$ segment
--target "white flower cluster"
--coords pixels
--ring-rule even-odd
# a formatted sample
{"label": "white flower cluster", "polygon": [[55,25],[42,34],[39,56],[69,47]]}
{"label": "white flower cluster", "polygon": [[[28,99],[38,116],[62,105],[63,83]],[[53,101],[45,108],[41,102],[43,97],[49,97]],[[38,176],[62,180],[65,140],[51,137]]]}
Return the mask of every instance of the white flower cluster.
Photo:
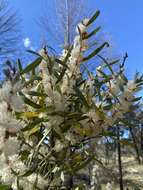
{"label": "white flower cluster", "polygon": [[[113,126],[124,117],[124,115],[130,111],[130,106],[134,105],[134,101],[137,85],[137,81],[125,81],[120,75],[104,78],[104,74],[100,76],[102,69],[101,65],[97,69],[97,74],[96,78],[91,72],[85,79],[82,75],[81,68],[85,56],[84,52],[88,47],[88,43],[86,38],[89,19],[86,19],[78,24],[77,31],[78,33],[74,40],[73,46],[68,50],[64,50],[62,56],[57,58],[58,62],[46,52],[42,49],[39,53],[42,58],[39,63],[39,68],[40,72],[35,74],[41,79],[32,80],[30,76],[24,80],[24,76],[20,77],[18,82],[6,81],[0,90],[0,178],[3,183],[11,185],[14,190],[18,190],[18,185],[24,190],[29,190],[38,189],[42,190],[48,186],[49,181],[52,186],[52,176],[63,175],[66,170],[72,171],[78,162],[86,161],[89,155],[88,150],[89,146],[85,143],[81,149],[80,148],[82,143],[86,138],[101,134],[103,130],[106,130],[109,126]],[[94,174],[96,169],[94,166],[93,172]],[[93,175],[93,183],[96,176]],[[25,70],[30,70],[32,66]],[[65,175],[60,178],[64,179]],[[70,155],[73,150],[72,157]]]}
{"label": "white flower cluster", "polygon": [[[19,153],[21,148],[20,146],[21,142],[22,141],[18,140],[18,135],[20,131],[23,127],[24,123],[19,120],[17,120],[14,114],[16,112],[24,111],[24,102],[21,96],[18,95],[18,93],[22,88],[23,86],[21,82],[18,82],[14,84],[13,85],[11,81],[6,81],[0,90],[0,143],[0,174],[1,182],[7,184],[7,185],[11,185],[14,190],[17,190],[17,178],[15,174],[19,174],[23,173],[28,170],[27,166],[25,164],[20,158]],[[38,185],[42,187],[45,184],[43,179],[40,176],[36,177],[34,173],[33,174],[29,176],[24,178],[20,184],[23,188],[25,190],[32,190],[33,188],[33,184],[38,178]]]}

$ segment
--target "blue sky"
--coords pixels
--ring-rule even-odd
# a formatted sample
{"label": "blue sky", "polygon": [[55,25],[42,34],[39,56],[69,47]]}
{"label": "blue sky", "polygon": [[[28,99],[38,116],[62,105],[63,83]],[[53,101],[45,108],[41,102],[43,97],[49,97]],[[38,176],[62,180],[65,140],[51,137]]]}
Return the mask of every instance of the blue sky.
{"label": "blue sky", "polygon": [[[125,52],[128,52],[129,57],[127,63],[126,62],[129,77],[133,75],[133,74],[137,70],[141,72],[143,71],[142,63],[143,47],[142,49],[143,39],[143,20],[142,22],[143,14],[143,1],[141,0],[86,0],[90,10],[93,10],[93,13],[96,9],[100,9],[101,13],[100,17],[99,22],[104,30],[104,32],[112,42],[114,46],[116,54],[119,56]],[[21,24],[23,32],[24,38],[29,38],[31,42],[31,46],[36,47],[40,40],[40,32],[39,27],[36,22],[38,21],[38,16],[42,14],[42,8],[44,0],[9,0],[11,7],[17,10],[18,14],[21,19]],[[50,0],[48,1],[54,1]]]}

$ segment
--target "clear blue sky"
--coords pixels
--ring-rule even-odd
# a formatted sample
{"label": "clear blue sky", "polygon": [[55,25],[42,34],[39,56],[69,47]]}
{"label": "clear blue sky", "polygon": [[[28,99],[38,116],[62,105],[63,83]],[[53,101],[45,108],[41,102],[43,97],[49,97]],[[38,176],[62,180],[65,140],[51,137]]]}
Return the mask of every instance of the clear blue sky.
{"label": "clear blue sky", "polygon": [[[143,50],[142,46],[143,42],[143,0],[85,0],[89,4],[89,8],[95,10],[100,8],[101,14],[99,22],[103,28],[105,33],[109,36],[111,36],[112,41],[116,49],[117,54],[122,54],[127,51],[129,56],[127,63],[128,75],[130,76],[137,70],[141,72],[143,71],[143,57],[142,59],[143,54]],[[11,6],[18,11],[18,13],[22,20],[21,24],[23,29],[24,36],[30,38],[34,47],[40,41],[40,34],[38,26],[36,23],[38,15],[41,15],[42,11],[41,9],[43,0],[9,0]],[[54,1],[50,0],[48,1]]]}

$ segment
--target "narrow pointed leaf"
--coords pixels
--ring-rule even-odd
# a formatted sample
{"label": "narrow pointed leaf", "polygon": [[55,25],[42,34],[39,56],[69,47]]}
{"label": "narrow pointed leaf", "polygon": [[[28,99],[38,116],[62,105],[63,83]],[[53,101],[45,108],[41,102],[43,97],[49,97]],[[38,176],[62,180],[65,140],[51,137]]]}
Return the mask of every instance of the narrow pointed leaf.
{"label": "narrow pointed leaf", "polygon": [[28,98],[22,93],[19,94],[23,97],[24,102],[34,108],[37,108],[38,109],[42,107],[42,106],[32,101]]}
{"label": "narrow pointed leaf", "polygon": [[105,46],[109,46],[110,45],[106,42],[104,43],[99,47],[95,50],[89,55],[87,57],[83,58],[83,62],[86,61],[87,61],[97,55]]}
{"label": "narrow pointed leaf", "polygon": [[99,27],[97,28],[87,35],[82,39],[88,39],[94,35],[96,35],[101,28],[102,27]]}
{"label": "narrow pointed leaf", "polygon": [[17,62],[19,71],[22,72],[23,69],[22,66],[20,59],[19,58]]}
{"label": "narrow pointed leaf", "polygon": [[0,184],[0,190],[11,190],[11,187],[7,185]]}
{"label": "narrow pointed leaf", "polygon": [[[56,83],[59,83],[62,79],[66,71],[67,67],[63,66],[63,68]],[[68,52],[63,62],[63,63],[65,66],[70,56],[71,52],[73,48],[73,47],[72,45]]]}
{"label": "narrow pointed leaf", "polygon": [[88,26],[94,22],[98,17],[100,15],[100,11],[98,11],[100,10],[96,11],[96,13],[92,16],[87,25]]}
{"label": "narrow pointed leaf", "polygon": [[28,73],[29,72],[36,68],[41,62],[42,60],[42,58],[37,58],[36,61],[33,62],[26,67],[21,73],[22,74]]}

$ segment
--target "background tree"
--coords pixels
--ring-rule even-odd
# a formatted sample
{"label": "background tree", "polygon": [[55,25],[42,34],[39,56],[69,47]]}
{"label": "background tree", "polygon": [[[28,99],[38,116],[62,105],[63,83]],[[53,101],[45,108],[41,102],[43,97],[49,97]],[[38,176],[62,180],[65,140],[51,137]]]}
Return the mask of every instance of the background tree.
{"label": "background tree", "polygon": [[[49,41],[49,40],[52,36],[52,40],[56,40],[56,44],[58,41],[58,45],[62,45],[64,48],[68,48],[68,46],[72,44],[75,34],[76,27],[79,22],[85,17],[85,7],[87,7],[85,1],[83,0],[69,0],[71,1],[65,0],[56,0],[52,1],[45,1],[44,4],[44,8],[43,15],[41,15],[40,22],[40,24],[46,33],[45,39]],[[52,17],[49,17],[49,12],[50,8],[52,11]],[[52,10],[50,6],[51,6],[52,3],[52,8],[55,10]]]}
{"label": "background tree", "polygon": [[0,0],[0,56],[2,59],[5,58],[14,57],[15,53],[19,52],[19,44],[20,32],[18,26],[19,25],[19,21],[16,15],[16,11],[15,13],[9,6],[7,0]]}

